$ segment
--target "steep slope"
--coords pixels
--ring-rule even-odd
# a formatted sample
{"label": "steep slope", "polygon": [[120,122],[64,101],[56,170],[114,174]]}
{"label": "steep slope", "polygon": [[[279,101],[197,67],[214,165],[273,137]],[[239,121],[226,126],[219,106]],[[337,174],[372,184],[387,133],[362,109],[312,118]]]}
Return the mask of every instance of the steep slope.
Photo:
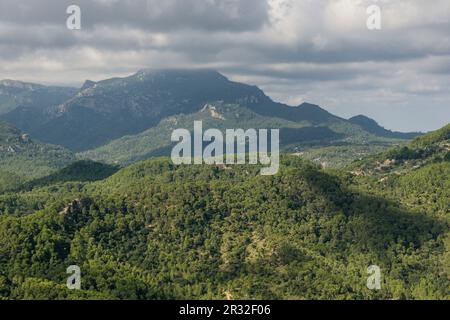
{"label": "steep slope", "polygon": [[370,118],[363,115],[359,115],[349,119],[349,122],[360,126],[366,131],[377,136],[398,139],[412,139],[417,137],[423,133],[417,132],[405,133],[399,132],[395,132],[386,129],[381,126],[374,120]]}
{"label": "steep slope", "polygon": [[75,97],[52,111],[53,119],[44,125],[30,130],[34,135],[44,141],[66,146],[73,150],[84,150],[102,145],[112,140],[126,135],[139,133],[157,124],[163,118],[178,114],[186,114],[196,112],[207,102],[221,100],[232,103],[243,102],[255,104],[263,100],[269,100],[258,88],[232,82],[215,71],[203,70],[189,71],[169,70],[167,71],[141,71],[129,77],[105,80],[97,83],[90,82],[86,84]]}
{"label": "steep slope", "polygon": [[22,132],[18,129],[4,122],[0,122],[0,171],[7,172],[20,176],[31,177],[37,177],[46,175],[69,164],[75,160],[75,155],[71,152],[63,147],[40,143],[29,137],[29,135]]}

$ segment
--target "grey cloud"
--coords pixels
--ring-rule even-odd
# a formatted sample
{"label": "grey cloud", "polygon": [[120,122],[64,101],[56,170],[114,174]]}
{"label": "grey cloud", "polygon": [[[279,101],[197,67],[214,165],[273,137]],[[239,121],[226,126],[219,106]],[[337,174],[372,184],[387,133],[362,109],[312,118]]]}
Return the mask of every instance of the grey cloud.
{"label": "grey cloud", "polygon": [[240,31],[258,29],[267,22],[267,2],[259,0],[247,0],[243,1],[231,0],[122,0],[80,0],[76,1],[68,0],[41,0],[37,1],[21,0],[3,0],[0,4],[0,20],[25,25],[39,25],[52,24],[64,26],[67,18],[66,8],[73,4],[80,6],[83,19],[83,28],[90,29],[97,25],[107,25],[111,27],[124,26],[135,27],[151,31],[169,31],[182,28],[212,30],[227,30]]}
{"label": "grey cloud", "polygon": [[[80,84],[87,78],[98,80],[112,76],[124,76],[141,68],[190,67],[204,67],[215,68],[233,78],[261,86],[278,100],[295,103],[305,99],[330,106],[338,114],[345,115],[356,110],[358,103],[355,96],[370,110],[387,110],[387,104],[407,101],[418,110],[423,98],[433,96],[436,104],[448,103],[450,82],[450,3],[446,0],[435,0],[433,7],[422,0],[380,1],[384,11],[382,31],[368,31],[365,25],[365,5],[374,1],[346,0],[130,0],[0,0],[0,79],[5,77],[57,84]],[[74,3],[80,5],[82,12],[82,30],[72,31],[66,28],[66,7]],[[442,108],[440,117],[450,119],[450,107],[446,118]],[[417,129],[422,129],[417,118]],[[370,94],[368,101],[363,98]]]}
{"label": "grey cloud", "polygon": [[264,66],[259,65],[253,66],[243,66],[241,65],[233,67],[225,67],[221,69],[228,73],[277,79],[280,79],[297,82],[304,81],[332,81],[348,79],[352,79],[360,74],[362,70],[349,67],[336,65],[323,66],[311,64],[307,64],[298,67],[294,66],[290,67],[280,68],[268,65]]}

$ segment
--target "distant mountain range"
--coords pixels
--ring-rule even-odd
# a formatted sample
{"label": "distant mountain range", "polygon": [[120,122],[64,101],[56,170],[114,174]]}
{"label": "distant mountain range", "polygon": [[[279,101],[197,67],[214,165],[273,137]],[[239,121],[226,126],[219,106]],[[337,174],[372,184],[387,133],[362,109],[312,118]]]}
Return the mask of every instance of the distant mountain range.
{"label": "distant mountain range", "polygon": [[50,107],[61,104],[75,95],[78,89],[74,88],[49,86],[10,80],[2,80],[0,83],[0,115],[2,119],[11,123],[25,131],[30,131],[40,123],[48,120],[47,111]]}
{"label": "distant mountain range", "polygon": [[[62,146],[76,152],[92,154],[101,159],[113,162],[129,161],[147,156],[158,150],[165,150],[170,147],[170,136],[168,130],[182,124],[188,129],[193,121],[200,118],[209,121],[211,126],[233,128],[247,128],[262,125],[269,128],[282,128],[282,145],[293,149],[308,145],[340,143],[362,143],[385,142],[390,139],[409,139],[419,135],[415,133],[404,134],[389,131],[381,127],[373,120],[361,116],[346,120],[333,115],[316,105],[305,103],[296,107],[274,102],[257,87],[231,81],[216,71],[208,70],[143,70],[125,78],[114,78],[98,82],[86,81],[81,89],[58,87],[51,87],[8,80],[0,81],[0,118],[43,142]],[[134,149],[140,149],[139,154],[117,154],[122,151]],[[223,120],[209,109],[205,114],[205,108],[208,104],[219,114],[224,113]],[[107,149],[116,149],[111,156],[104,155]],[[161,136],[164,131],[167,135]]]}

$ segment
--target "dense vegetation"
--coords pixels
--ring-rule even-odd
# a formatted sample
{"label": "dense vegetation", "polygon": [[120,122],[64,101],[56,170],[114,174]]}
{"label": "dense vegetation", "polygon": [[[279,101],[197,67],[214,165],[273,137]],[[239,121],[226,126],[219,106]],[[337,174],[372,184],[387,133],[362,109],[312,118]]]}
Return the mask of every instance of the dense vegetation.
{"label": "dense vegetation", "polygon": [[[419,139],[405,147],[420,156],[404,159],[402,147],[388,151],[353,164],[347,170],[327,171],[296,156],[283,156],[280,174],[270,177],[260,176],[258,166],[173,166],[169,159],[162,158],[140,162],[118,171],[92,163],[81,163],[84,172],[101,172],[97,181],[87,181],[73,170],[20,187],[18,192],[4,192],[0,197],[0,296],[7,299],[180,299],[184,298],[243,299],[450,299],[450,271],[449,162],[447,129]],[[67,277],[66,268],[74,263],[82,269],[82,291],[69,291],[64,285]],[[366,289],[367,267],[374,264],[382,268],[382,291],[373,291]]]}
{"label": "dense vegetation", "polygon": [[[0,164],[1,176],[6,177],[0,179],[9,180],[10,184],[15,184],[18,179],[34,178],[44,176],[64,167],[75,161],[75,155],[68,150],[62,147],[41,143],[32,139],[26,134],[14,127],[4,122],[0,122]],[[3,183],[0,188],[6,187]]]}
{"label": "dense vegetation", "polygon": [[442,129],[416,139],[406,146],[391,149],[383,153],[368,158],[354,164],[349,167],[353,174],[352,185],[360,190],[375,192],[382,197],[392,199],[406,206],[443,217],[448,217],[450,209],[450,168],[449,164],[450,158],[450,124]]}
{"label": "dense vegetation", "polygon": [[297,151],[295,154],[305,159],[315,162],[325,168],[340,168],[345,167],[351,164],[356,160],[361,160],[371,155],[380,153],[392,148],[392,145],[387,143],[350,144],[338,144],[330,146],[305,148]]}

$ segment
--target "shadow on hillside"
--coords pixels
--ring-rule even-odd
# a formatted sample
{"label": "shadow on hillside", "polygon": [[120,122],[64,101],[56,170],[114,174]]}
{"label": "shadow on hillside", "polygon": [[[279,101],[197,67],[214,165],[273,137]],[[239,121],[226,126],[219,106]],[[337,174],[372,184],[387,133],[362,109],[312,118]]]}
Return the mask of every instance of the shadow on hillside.
{"label": "shadow on hillside", "polygon": [[343,186],[339,179],[324,172],[317,171],[306,173],[304,177],[315,191],[333,204],[338,208],[342,208],[348,220],[352,222],[353,242],[363,251],[376,253],[381,258],[386,255],[386,250],[394,244],[400,245],[404,248],[418,248],[431,239],[436,239],[448,229],[448,225],[443,221],[420,212],[413,212],[404,208],[401,204],[373,194],[369,194],[352,191]]}
{"label": "shadow on hillside", "polygon": [[47,186],[53,184],[68,182],[91,182],[105,179],[116,173],[120,168],[120,167],[92,161],[88,160],[82,160],[74,163],[48,176],[30,181],[24,185],[22,189],[29,190],[39,187]]}

